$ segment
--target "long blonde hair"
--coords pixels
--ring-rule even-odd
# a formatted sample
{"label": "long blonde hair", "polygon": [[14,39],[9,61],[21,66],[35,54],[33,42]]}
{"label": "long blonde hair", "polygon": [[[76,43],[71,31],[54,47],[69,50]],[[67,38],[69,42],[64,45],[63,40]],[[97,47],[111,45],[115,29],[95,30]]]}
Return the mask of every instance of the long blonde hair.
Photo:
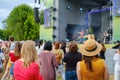
{"label": "long blonde hair", "polygon": [[27,66],[28,68],[31,63],[36,61],[37,57],[36,48],[35,49],[35,44],[32,40],[28,40],[24,42],[22,46],[21,52],[23,60],[23,67],[27,68]]}

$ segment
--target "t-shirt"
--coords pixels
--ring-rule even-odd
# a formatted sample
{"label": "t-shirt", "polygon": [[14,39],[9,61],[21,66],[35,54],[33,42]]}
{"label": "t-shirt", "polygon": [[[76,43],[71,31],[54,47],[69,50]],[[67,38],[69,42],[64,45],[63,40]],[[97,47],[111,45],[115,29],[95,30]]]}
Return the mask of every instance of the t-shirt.
{"label": "t-shirt", "polygon": [[58,64],[61,64],[62,62],[62,56],[64,53],[62,49],[56,49],[58,50],[54,49],[53,52],[55,54]]}
{"label": "t-shirt", "polygon": [[23,61],[19,59],[19,60],[16,61],[14,65],[14,76],[15,80],[43,80],[42,75],[41,77],[40,72],[38,64],[34,63],[34,62],[30,64],[31,65],[27,68],[24,68],[23,65]]}
{"label": "t-shirt", "polygon": [[78,61],[81,61],[82,57],[82,54],[79,52],[74,53],[70,52],[67,52],[65,55],[63,60],[66,64],[66,71],[76,70],[76,66]]}
{"label": "t-shirt", "polygon": [[15,56],[14,52],[11,52],[9,53],[10,59],[13,63],[14,62],[19,59],[20,59],[20,56]]}

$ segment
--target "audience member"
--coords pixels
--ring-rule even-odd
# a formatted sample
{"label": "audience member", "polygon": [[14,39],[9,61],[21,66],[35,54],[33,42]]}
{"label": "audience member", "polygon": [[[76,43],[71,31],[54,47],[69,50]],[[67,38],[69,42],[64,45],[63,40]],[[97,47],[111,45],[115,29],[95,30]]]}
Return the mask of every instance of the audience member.
{"label": "audience member", "polygon": [[16,42],[15,45],[14,50],[12,52],[11,50],[9,54],[10,58],[11,65],[10,72],[10,80],[14,80],[14,71],[13,73],[14,62],[19,59],[20,59],[21,54],[21,50],[22,44],[20,42]]}
{"label": "audience member", "polygon": [[43,50],[44,44],[43,45],[43,40],[42,39],[38,41],[38,46],[36,48],[38,56]]}
{"label": "audience member", "polygon": [[77,63],[77,74],[78,80],[109,80],[109,78],[108,69],[106,64],[104,60],[99,58],[98,53],[101,51],[102,47],[102,46],[93,39],[88,39],[88,41],[87,39],[83,45],[82,44],[80,48],[80,52],[81,52],[83,56],[83,60]]}
{"label": "audience member", "polygon": [[106,48],[103,42],[99,42],[102,46],[102,48],[100,52],[100,54],[99,54],[101,59],[105,59],[105,56]]}
{"label": "audience member", "polygon": [[64,67],[66,68],[65,73],[65,80],[77,80],[76,67],[77,62],[80,61],[81,61],[82,57],[81,53],[79,52],[78,51],[78,47],[76,42],[73,41],[69,43],[68,46],[69,50],[65,55],[63,61],[64,61],[66,66]]}
{"label": "audience member", "polygon": [[36,61],[37,57],[37,52],[35,47],[35,43],[33,41],[29,40],[28,40],[24,42],[22,46],[21,53],[21,59],[17,60],[14,65],[14,76],[15,80],[43,80],[42,76],[40,74],[40,68],[38,64],[36,63],[37,59]]}
{"label": "audience member", "polygon": [[9,39],[11,45],[10,46],[10,51],[14,49],[15,45],[14,38],[13,36],[10,36]]}
{"label": "audience member", "polygon": [[117,39],[115,46],[111,47],[114,49],[118,49],[119,46],[120,48],[120,41],[118,40]]}
{"label": "audience member", "polygon": [[63,66],[62,61],[64,54],[63,50],[61,49],[60,48],[60,42],[55,42],[55,44],[53,50],[52,50],[56,57],[57,61],[59,65],[58,64],[58,69],[56,69],[57,76],[62,75],[62,80],[65,80],[64,77],[65,79],[64,74],[65,76],[64,71],[64,70]]}
{"label": "audience member", "polygon": [[118,47],[118,51],[117,52],[114,56],[113,60],[115,60],[115,64],[114,73],[114,80],[120,80],[120,47]]}
{"label": "audience member", "polygon": [[52,42],[51,41],[47,41],[44,46],[44,50],[40,53],[42,54],[39,54],[39,59],[41,68],[41,72],[40,70],[42,77],[43,75],[44,80],[56,80],[55,66],[56,67],[58,67],[58,63],[53,52],[52,51]]}
{"label": "audience member", "polygon": [[66,46],[66,42],[65,41],[61,41],[61,48],[63,51],[65,55],[66,52],[66,48],[65,50]]}

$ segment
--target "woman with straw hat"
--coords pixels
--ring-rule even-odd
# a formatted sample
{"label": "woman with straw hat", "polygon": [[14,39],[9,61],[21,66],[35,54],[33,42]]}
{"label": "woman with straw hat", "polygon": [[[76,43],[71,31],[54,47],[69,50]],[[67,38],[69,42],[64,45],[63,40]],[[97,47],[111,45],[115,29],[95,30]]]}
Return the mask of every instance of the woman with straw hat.
{"label": "woman with straw hat", "polygon": [[101,44],[97,43],[94,39],[88,39],[87,42],[86,40],[82,46],[81,44],[80,51],[81,52],[83,56],[83,60],[77,63],[77,74],[78,80],[109,80],[109,78],[108,69],[106,64],[104,60],[99,58],[98,54],[101,50],[102,48]]}

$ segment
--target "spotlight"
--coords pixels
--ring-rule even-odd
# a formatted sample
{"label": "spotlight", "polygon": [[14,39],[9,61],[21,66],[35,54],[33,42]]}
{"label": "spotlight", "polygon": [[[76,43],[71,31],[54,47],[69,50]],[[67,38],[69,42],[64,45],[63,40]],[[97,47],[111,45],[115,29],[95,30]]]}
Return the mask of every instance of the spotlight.
{"label": "spotlight", "polygon": [[69,5],[65,8],[68,10],[72,9],[71,8]]}
{"label": "spotlight", "polygon": [[83,8],[79,8],[80,13],[83,12]]}
{"label": "spotlight", "polygon": [[53,26],[53,29],[56,29],[56,26]]}
{"label": "spotlight", "polygon": [[51,18],[54,20],[56,20],[56,17]]}

